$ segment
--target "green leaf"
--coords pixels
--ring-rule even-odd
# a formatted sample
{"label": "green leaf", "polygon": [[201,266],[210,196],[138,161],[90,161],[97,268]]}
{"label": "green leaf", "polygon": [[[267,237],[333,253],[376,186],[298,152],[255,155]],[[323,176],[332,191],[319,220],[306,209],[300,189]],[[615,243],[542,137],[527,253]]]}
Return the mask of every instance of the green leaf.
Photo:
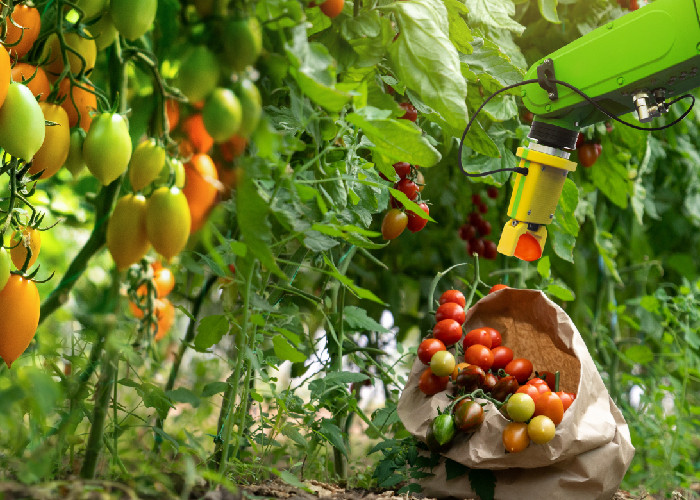
{"label": "green leaf", "polygon": [[283,432],[285,436],[289,438],[300,446],[304,449],[308,448],[307,447],[307,442],[295,425],[286,425]]}
{"label": "green leaf", "polygon": [[324,254],[324,260],[329,269],[328,274],[336,279],[350,290],[353,294],[362,299],[368,299],[381,304],[385,304],[382,300],[369,290],[358,286],[348,277],[340,273],[332,262]]}
{"label": "green leaf", "polygon": [[337,385],[343,385],[352,383],[363,382],[368,379],[368,376],[360,373],[342,371],[344,372],[334,372],[327,375],[324,380],[326,384]]}
{"label": "green leaf", "polygon": [[171,443],[176,451],[180,450],[179,449],[180,444],[174,437],[167,433],[163,430],[159,428],[154,426],[152,428],[155,434],[159,435],[161,438]]}
{"label": "green leaf", "polygon": [[149,408],[154,408],[161,419],[166,418],[169,411],[172,406],[171,401],[161,388],[149,383],[145,383],[138,387],[137,386],[137,391],[142,398],[145,406]]}
{"label": "green leaf", "polygon": [[620,162],[612,152],[609,154],[601,154],[591,169],[592,180],[597,189],[603,192],[608,199],[622,208],[626,208],[628,203],[628,196],[631,192],[631,187],[626,165]]}
{"label": "green leaf", "polygon": [[560,23],[560,21],[556,9],[558,1],[556,0],[538,0],[538,5],[540,12],[544,19],[552,23]]}
{"label": "green leaf", "polygon": [[469,16],[472,21],[484,24],[496,30],[508,30],[520,35],[526,28],[511,18],[515,15],[515,6],[512,0],[466,0],[466,5],[469,11]]}
{"label": "green leaf", "polygon": [[420,217],[429,221],[436,222],[432,218],[421,209],[419,205],[412,201],[401,191],[393,188],[389,188],[390,193],[392,194],[397,201],[401,202],[404,207],[408,210],[415,213]]}
{"label": "green leaf", "polygon": [[336,424],[329,419],[324,418],[321,422],[320,428],[320,432],[333,446],[337,450],[347,457],[347,449],[341,431]]}
{"label": "green leaf", "polygon": [[573,252],[576,242],[576,237],[561,230],[556,222],[549,227],[551,227],[550,234],[551,238],[548,238],[548,244],[550,239],[552,240],[551,244],[555,254],[559,257],[569,262],[573,262]]}
{"label": "green leaf", "polygon": [[460,463],[450,459],[445,459],[446,476],[446,480],[450,480],[466,475],[470,469],[466,466]]}
{"label": "green leaf", "polygon": [[203,388],[201,396],[203,398],[207,398],[217,394],[225,392],[228,388],[229,384],[223,382],[217,381],[219,382],[213,382],[206,384]]}
{"label": "green leaf", "polygon": [[230,330],[230,323],[225,315],[213,315],[202,318],[197,328],[197,334],[194,340],[194,349],[200,352],[203,352],[220,342],[224,335],[228,334]]}
{"label": "green leaf", "polygon": [[458,0],[445,0],[445,4],[447,11],[449,22],[449,35],[450,39],[459,52],[467,53],[471,53],[472,49],[470,42],[474,39],[464,17],[468,14],[468,10],[462,1]]}
{"label": "green leaf", "polygon": [[200,398],[190,390],[183,387],[176,388],[178,389],[168,391],[164,394],[173,401],[190,404],[193,407],[198,407],[200,403]]}
{"label": "green leaf", "polygon": [[572,291],[561,282],[557,282],[559,283],[552,284],[547,287],[546,292],[550,295],[561,300],[566,301],[573,301],[575,297]]}
{"label": "green leaf", "polygon": [[556,209],[555,216],[558,226],[565,232],[575,237],[579,235],[579,225],[575,215],[575,211],[578,205],[579,195],[578,189],[572,179],[568,178],[565,181],[560,199]]}
{"label": "green leaf", "polygon": [[551,273],[551,265],[550,261],[549,256],[544,256],[540,258],[537,264],[537,270],[541,277],[548,279]]}
{"label": "green leaf", "polygon": [[468,473],[469,481],[471,488],[481,500],[493,500],[495,495],[496,477],[493,471],[486,469],[469,469]]}
{"label": "green leaf", "polygon": [[340,243],[332,238],[326,236],[319,232],[311,229],[311,230],[306,231],[304,238],[304,246],[310,250],[317,252],[322,252],[330,249],[338,245]]}
{"label": "green leaf", "polygon": [[633,345],[625,350],[624,354],[627,358],[633,362],[641,365],[645,365],[652,362],[654,359],[654,355],[652,351],[648,346],[644,345]]}
{"label": "green leaf", "polygon": [[308,491],[310,491],[309,487],[298,479],[297,476],[285,470],[280,471],[276,471],[276,473],[283,481],[292,486],[298,488]]}
{"label": "green leaf", "polygon": [[355,306],[346,306],[343,311],[343,318],[346,324],[352,329],[356,329],[359,331],[368,331],[382,333],[386,333],[389,331],[380,324],[368,316],[366,310]]}
{"label": "green leaf", "polygon": [[289,343],[289,341],[283,335],[277,334],[272,339],[275,355],[282,360],[287,360],[293,362],[304,362],[308,357],[302,353]]}
{"label": "green leaf", "polygon": [[[460,54],[460,61],[468,66],[469,70],[474,73],[482,84],[487,92],[491,93],[502,87],[514,84],[522,81],[524,74],[523,70],[513,63],[509,57],[501,51],[497,45],[490,41],[482,37],[475,37],[472,42],[473,52],[470,54]],[[519,95],[520,91],[517,88],[509,91]]]}

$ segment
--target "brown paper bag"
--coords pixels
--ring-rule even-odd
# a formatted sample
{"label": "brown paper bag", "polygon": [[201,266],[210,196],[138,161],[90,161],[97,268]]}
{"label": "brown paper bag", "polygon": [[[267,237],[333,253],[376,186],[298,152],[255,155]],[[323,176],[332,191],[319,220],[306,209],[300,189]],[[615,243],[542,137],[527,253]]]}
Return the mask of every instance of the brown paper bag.
{"label": "brown paper bag", "polygon": [[[451,447],[442,455],[471,468],[496,470],[496,498],[562,498],[609,499],[621,481],[631,461],[634,452],[626,423],[610,397],[580,334],[566,313],[541,292],[533,290],[504,289],[482,299],[467,312],[464,331],[483,326],[495,327],[502,334],[503,344],[513,349],[516,357],[529,358],[537,371],[560,371],[560,390],[576,393],[577,397],[558,426],[555,438],[546,445],[531,444],[524,452],[510,454],[505,452],[501,436],[507,421],[491,402],[485,408],[485,421],[471,437],[458,432]],[[428,428],[439,408],[444,409],[450,402],[447,395],[451,388],[432,397],[425,396],[418,388],[418,380],[425,367],[417,358],[398,404],[399,416],[409,432],[424,442]],[[431,496],[465,498],[473,496],[466,477],[447,481],[444,466],[440,465],[433,471],[436,475],[423,481],[424,493]]]}

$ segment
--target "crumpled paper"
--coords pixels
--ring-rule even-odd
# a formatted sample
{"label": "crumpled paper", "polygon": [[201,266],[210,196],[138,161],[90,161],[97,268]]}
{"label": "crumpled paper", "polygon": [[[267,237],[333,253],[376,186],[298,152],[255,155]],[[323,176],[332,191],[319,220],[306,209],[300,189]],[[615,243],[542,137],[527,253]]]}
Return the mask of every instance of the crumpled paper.
{"label": "crumpled paper", "polygon": [[[568,315],[540,291],[508,288],[488,295],[467,311],[464,332],[486,325],[495,328],[502,334],[503,344],[513,349],[515,356],[530,359],[536,371],[560,371],[560,390],[576,393],[576,399],[565,413],[553,440],[544,445],[532,444],[520,453],[506,453],[502,443],[502,432],[508,421],[491,402],[486,405],[484,422],[471,437],[459,431],[451,447],[443,455],[470,468],[494,470],[496,477],[496,498],[530,498],[609,499],[620,484],[634,454],[627,425],[610,397],[582,338]],[[398,405],[398,413],[407,430],[417,438],[424,441],[429,426],[438,412],[450,403],[446,393],[451,393],[451,385],[447,390],[432,397],[425,396],[418,388],[419,377],[427,366],[416,359]],[[439,497],[468,498],[474,496],[466,477],[447,480],[443,462],[431,471],[436,475],[420,481],[426,495]]]}

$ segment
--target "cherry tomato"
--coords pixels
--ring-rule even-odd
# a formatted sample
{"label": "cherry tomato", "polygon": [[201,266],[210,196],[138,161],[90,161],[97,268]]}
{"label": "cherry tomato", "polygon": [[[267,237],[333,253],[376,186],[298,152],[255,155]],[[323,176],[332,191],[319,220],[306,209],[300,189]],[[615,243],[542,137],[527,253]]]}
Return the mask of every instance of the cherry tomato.
{"label": "cherry tomato", "polygon": [[182,128],[194,148],[196,153],[208,153],[213,146],[214,140],[207,130],[204,124],[203,118],[201,113],[196,113],[183,120]]}
{"label": "cherry tomato", "polygon": [[465,314],[464,307],[456,303],[447,302],[439,306],[437,310],[435,315],[438,322],[444,319],[452,319],[456,321],[461,325],[465,322]]}
{"label": "cherry tomato", "polygon": [[132,155],[129,164],[129,177],[132,187],[136,191],[140,191],[157,178],[164,166],[166,154],[164,148],[158,145],[154,139],[146,139],[137,146]]}
{"label": "cherry tomato", "polygon": [[458,376],[460,372],[469,366],[472,366],[467,363],[463,362],[461,362],[456,365],[451,376],[452,382],[456,383],[457,376]]}
{"label": "cherry tomato", "polygon": [[498,381],[498,377],[491,372],[487,372],[485,376],[484,380],[482,384],[482,387],[485,392],[491,392],[495,387]]}
{"label": "cherry tomato", "polygon": [[69,120],[66,111],[61,106],[40,101],[39,105],[42,110],[45,121],[50,121],[57,125],[45,125],[45,137],[42,145],[35,155],[28,173],[33,175],[42,172],[40,179],[46,179],[54,175],[64,164],[68,156],[70,145],[70,131]]}
{"label": "cherry tomato", "polygon": [[2,320],[0,324],[0,355],[9,368],[16,359],[26,350],[34,336],[38,325],[40,314],[40,297],[35,282],[14,274],[9,277],[7,282],[0,292],[0,316]]}
{"label": "cherry tomato", "polygon": [[482,199],[480,195],[475,193],[471,195],[471,198],[472,204],[477,205],[478,205],[482,203]]}
{"label": "cherry tomato", "polygon": [[227,162],[232,162],[244,153],[248,143],[247,139],[238,135],[234,135],[231,139],[219,145],[222,158]]}
{"label": "cherry tomato", "polygon": [[153,279],[156,291],[157,298],[164,298],[174,289],[175,283],[175,279],[174,275],[170,269],[161,265],[160,263],[154,264],[152,267],[153,269],[154,275]]}
{"label": "cherry tomato", "polygon": [[[39,97],[39,101],[45,101],[51,90],[51,86],[45,72],[41,67],[35,66],[25,63],[16,63],[11,72],[13,81],[25,84],[32,92],[35,97]],[[0,51],[0,58],[2,58],[2,51]],[[1,105],[4,98],[0,100]],[[31,81],[26,81],[30,79],[31,77]]]}
{"label": "cherry tomato", "polygon": [[497,370],[506,367],[513,359],[514,354],[511,348],[504,346],[498,346],[492,349],[492,353],[494,357],[494,361],[492,367],[493,370]]}
{"label": "cherry tomato", "polygon": [[34,44],[39,36],[41,24],[40,13],[36,8],[20,4],[15,5],[11,15],[12,21],[11,23],[9,15],[6,22],[7,31],[4,43],[15,59],[18,59],[27,54]]}
{"label": "cherry tomato", "polygon": [[579,132],[577,136],[576,145],[575,143],[575,148],[578,149],[584,144],[585,140],[585,136],[581,133]]}
{"label": "cherry tomato", "polygon": [[[98,108],[95,94],[76,85],[72,85],[69,78],[64,78],[59,85],[59,97],[66,97],[61,106],[65,109],[69,119],[69,123],[71,127],[78,126],[87,132],[90,128],[93,119],[90,113]],[[88,89],[95,89],[88,84],[82,83],[80,84]]]}
{"label": "cherry tomato", "polygon": [[32,159],[43,143],[45,135],[44,115],[32,92],[26,86],[12,81],[9,86],[5,100],[0,109],[0,145],[8,154],[27,161]]}
{"label": "cherry tomato", "polygon": [[484,240],[484,258],[491,260],[495,260],[498,255],[497,247],[496,243],[490,240]]}
{"label": "cherry tomato", "polygon": [[503,444],[506,450],[511,453],[516,453],[525,450],[529,445],[530,439],[527,432],[527,424],[520,422],[510,422],[504,429],[502,437]]}
{"label": "cherry tomato", "polygon": [[486,236],[490,234],[491,232],[491,224],[487,221],[482,219],[482,220],[477,223],[476,228],[478,232],[479,232],[481,236]]}
{"label": "cherry tomato", "polygon": [[414,122],[417,120],[417,111],[415,107],[410,103],[400,103],[399,106],[404,110],[404,114],[398,118],[405,119]]}
{"label": "cherry tomato", "polygon": [[190,231],[194,232],[198,230],[203,226],[210,211],[214,206],[216,202],[218,191],[218,174],[215,166],[211,158],[205,154],[195,154],[185,166],[185,174],[186,176],[185,185],[182,191],[187,199],[189,209],[191,217],[191,226]]}
{"label": "cherry tomato", "polygon": [[[226,23],[222,32],[222,38],[221,42],[224,50],[223,54],[226,61],[234,71],[239,72],[243,71],[246,67],[255,63],[262,51],[262,27],[255,16],[247,18],[241,18],[231,17]],[[344,0],[332,0],[333,4],[344,3]]]}
{"label": "cherry tomato", "polygon": [[117,28],[116,28],[109,12],[105,11],[97,21],[90,25],[91,32],[95,37],[95,41],[98,52],[105,50],[108,47],[112,45],[119,35]]}
{"label": "cherry tomato", "polygon": [[502,338],[500,332],[494,328],[490,327],[483,327],[490,333],[491,337],[491,347],[492,349],[497,347],[501,345],[502,341]]}
{"label": "cherry tomato", "polygon": [[487,189],[487,196],[492,199],[496,199],[498,196],[498,188],[492,186],[488,188]]}
{"label": "cherry tomato", "polygon": [[505,370],[509,375],[513,375],[517,380],[519,384],[524,384],[528,379],[533,370],[533,366],[531,362],[523,357],[514,359],[506,365]]}
{"label": "cherry tomato", "polygon": [[[242,114],[242,119],[238,131],[235,133],[243,137],[250,137],[257,128],[259,124],[262,114],[262,99],[258,89],[254,83],[249,79],[242,79],[235,85],[234,90],[241,106]],[[335,133],[331,136],[335,138]]]}
{"label": "cherry tomato", "polygon": [[438,377],[449,376],[453,374],[456,362],[453,354],[446,350],[444,351],[437,351],[432,357],[430,361],[430,369]]}
{"label": "cherry tomato", "polygon": [[491,332],[484,328],[477,328],[468,332],[465,337],[463,341],[463,347],[465,351],[472,345],[479,344],[491,349],[492,343],[492,339]]}
{"label": "cherry tomato", "polygon": [[[483,204],[479,204],[477,208],[478,208],[479,213],[484,214],[488,213],[488,209],[487,205]],[[489,231],[490,233],[490,229],[489,227]]]}
{"label": "cherry tomato", "polygon": [[530,385],[540,388],[538,387],[544,386],[545,390],[551,390],[548,385],[546,381],[544,379],[537,377],[535,377],[527,381],[526,385]]}
{"label": "cherry tomato", "polygon": [[550,441],[554,438],[556,430],[554,422],[548,417],[544,415],[539,415],[532,418],[527,427],[529,437],[535,444],[544,444]]}
{"label": "cherry tomato", "polygon": [[579,148],[578,153],[578,159],[580,164],[585,167],[592,167],[596,162],[599,156],[599,152],[596,148],[595,144],[591,143],[585,143]]}
{"label": "cherry tomato", "polygon": [[[90,71],[94,68],[97,55],[97,48],[96,43],[89,31],[85,29],[85,34],[90,38],[85,38],[74,32],[63,34],[66,45],[73,50],[66,51],[66,54],[70,71],[73,75],[77,75],[81,72],[86,73]],[[64,64],[60,41],[57,35],[54,33],[48,37],[43,49],[41,60],[46,61],[43,66],[48,76],[53,79],[59,76],[64,70]],[[73,51],[77,52],[82,58],[78,57]]]}
{"label": "cherry tomato", "polygon": [[83,145],[83,158],[90,172],[104,185],[108,185],[126,171],[131,157],[132,147],[127,120],[122,114],[103,113],[95,117]]}
{"label": "cherry tomato", "polygon": [[407,178],[403,178],[396,183],[395,188],[403,193],[412,201],[416,199],[418,195],[418,186],[414,182]]}
{"label": "cherry tomato", "polygon": [[563,417],[563,412],[564,412],[562,400],[554,393],[549,391],[544,393],[540,394],[535,404],[535,416],[540,415],[545,415],[553,421],[555,425],[558,425],[561,421]]}
{"label": "cherry tomato", "polygon": [[22,269],[30,251],[31,253],[27,269],[34,265],[40,252],[41,246],[41,231],[35,228],[26,227],[21,230],[21,233],[14,232],[11,239],[12,248],[10,250],[10,254],[13,263],[18,270]]}
{"label": "cherry tomato", "polygon": [[482,216],[477,212],[471,212],[468,217],[468,219],[469,223],[476,227],[477,227],[479,223],[483,220]]}
{"label": "cherry tomato", "polygon": [[507,412],[510,419],[516,422],[525,422],[533,416],[535,409],[535,402],[531,396],[527,394],[518,391],[510,397],[506,405]]}
{"label": "cherry tomato", "polygon": [[107,246],[118,269],[123,270],[136,263],[145,256],[151,246],[148,239],[146,229],[146,215],[147,203],[145,198],[141,195],[127,194],[119,199],[116,204],[107,226]]}
{"label": "cherry tomato", "polygon": [[403,179],[407,177],[410,173],[411,169],[411,164],[406,162],[398,162],[392,165],[396,172],[399,177],[399,179]]}
{"label": "cherry tomato", "polygon": [[530,385],[528,384],[524,384],[519,387],[516,393],[526,394],[532,398],[536,402],[539,398],[540,394],[547,392],[546,386],[545,384],[545,389],[541,389],[541,386]]}
{"label": "cherry tomato", "polygon": [[167,99],[165,102],[165,108],[168,120],[168,130],[171,131],[178,125],[180,116],[180,107],[178,101],[171,99]]}
{"label": "cherry tomato", "polygon": [[430,368],[426,368],[422,374],[419,381],[419,389],[428,396],[431,396],[445,390],[449,381],[449,376],[440,377],[433,374]]}
{"label": "cherry tomato", "polygon": [[169,188],[164,186],[155,190],[148,200],[146,214],[146,228],[148,239],[156,251],[168,261],[183,249],[187,242],[190,232],[191,219],[186,197],[177,187]]}
{"label": "cherry tomato", "polygon": [[531,124],[532,123],[534,119],[534,115],[531,111],[527,110],[521,116],[523,123]]}
{"label": "cherry tomato", "polygon": [[454,410],[454,418],[457,429],[464,432],[474,432],[484,422],[484,412],[482,406],[475,401],[466,399],[464,399],[458,402]]}
{"label": "cherry tomato", "polygon": [[439,304],[441,305],[445,303],[455,303],[459,305],[463,308],[466,306],[466,299],[464,295],[460,290],[451,289],[442,293],[439,299]]}
{"label": "cherry tomato", "polygon": [[514,252],[514,256],[522,260],[530,262],[539,259],[542,254],[542,249],[535,237],[528,233],[524,233],[519,238]]}
{"label": "cherry tomato", "polygon": [[559,391],[555,393],[561,400],[563,405],[563,410],[565,411],[570,407],[573,402],[575,398],[575,394]]}
{"label": "cherry tomato", "polygon": [[634,11],[638,9],[639,8],[638,4],[638,0],[630,0],[629,9],[630,11]]}
{"label": "cherry tomato", "polygon": [[[414,233],[422,230],[427,224],[428,220],[421,217],[415,213],[411,211],[407,211],[407,227],[410,231]],[[423,202],[418,205],[424,211],[426,215],[429,215],[429,208],[427,204]]]}
{"label": "cherry tomato", "polygon": [[110,0],[109,12],[112,18],[114,24],[120,34],[128,40],[134,40],[143,36],[151,27],[155,19],[158,4],[157,0]]}
{"label": "cherry tomato", "polygon": [[550,371],[537,372],[537,378],[543,379],[546,384],[553,393],[556,389],[556,374]]}
{"label": "cherry tomato", "polygon": [[510,288],[506,285],[502,284],[496,284],[489,290],[489,294],[497,291],[500,290]]}
{"label": "cherry tomato", "polygon": [[433,330],[433,336],[443,342],[447,346],[453,345],[462,338],[462,325],[450,317],[437,322]]}
{"label": "cherry tomato", "polygon": [[344,0],[325,0],[320,6],[321,11],[327,16],[332,19],[338,16],[342,12],[344,5]]}
{"label": "cherry tomato", "polygon": [[421,362],[427,365],[429,364],[432,357],[436,352],[446,350],[446,346],[442,341],[437,338],[425,338],[420,344],[417,351],[418,358],[422,361]]}
{"label": "cherry tomato", "polygon": [[486,374],[482,368],[476,365],[464,363],[460,363],[460,370],[454,369],[458,373],[455,375],[453,371],[453,378],[456,385],[465,389],[466,392],[471,392],[483,386]]}
{"label": "cherry tomato", "polygon": [[86,166],[83,160],[82,149],[85,137],[85,131],[80,128],[74,128],[71,133],[70,138],[70,143],[68,156],[64,164],[66,168],[70,171],[75,179],[86,167]]}
{"label": "cherry tomato", "polygon": [[471,255],[477,254],[479,256],[483,256],[485,249],[485,245],[483,240],[479,238],[475,238],[468,241],[467,247],[467,252]]}
{"label": "cherry tomato", "polygon": [[507,377],[500,378],[491,392],[492,397],[500,401],[504,401],[511,394],[515,393],[518,389],[519,385],[515,377],[511,376],[505,376]]}
{"label": "cherry tomato", "polygon": [[453,416],[446,413],[437,416],[433,421],[431,425],[434,436],[438,444],[442,446],[448,444],[453,438],[455,434],[455,428]]}
{"label": "cherry tomato", "polygon": [[177,86],[184,95],[186,96],[190,103],[197,103],[207,98],[214,90],[218,84],[220,73],[219,64],[215,54],[203,45],[198,45],[191,49],[184,57],[181,62],[177,77]]}
{"label": "cherry tomato", "polygon": [[462,240],[467,241],[471,240],[471,239],[475,238],[476,234],[476,228],[470,224],[466,223],[459,228],[459,236]]}
{"label": "cherry tomato", "polygon": [[155,341],[159,341],[166,335],[173,325],[175,318],[175,309],[171,302],[166,298],[156,299],[155,313],[157,320],[157,324],[156,326],[157,330],[154,339]]}
{"label": "cherry tomato", "polygon": [[479,366],[485,371],[490,369],[493,363],[494,358],[493,355],[488,347],[477,344],[471,346],[465,350],[464,356],[466,362]]}
{"label": "cherry tomato", "polygon": [[381,227],[382,236],[386,240],[391,240],[397,238],[403,232],[407,225],[408,220],[407,215],[397,208],[393,208],[388,210],[383,219]]}

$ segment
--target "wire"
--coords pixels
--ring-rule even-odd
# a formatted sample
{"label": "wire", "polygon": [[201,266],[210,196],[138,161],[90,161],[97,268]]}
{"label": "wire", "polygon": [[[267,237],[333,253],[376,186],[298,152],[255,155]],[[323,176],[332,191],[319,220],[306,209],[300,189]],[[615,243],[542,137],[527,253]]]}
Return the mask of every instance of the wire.
{"label": "wire", "polygon": [[[641,127],[620,119],[613,115],[601,106],[581,90],[569,83],[555,79],[549,79],[547,81],[567,87],[582,97],[589,102],[598,110],[610,118],[624,125],[638,130],[649,131],[659,131],[674,126],[686,117],[694,107],[695,101],[695,97],[690,94],[685,94],[675,99],[665,106],[668,108],[683,99],[691,98],[691,102],[690,106],[681,116],[670,123],[659,127]],[[539,83],[539,79],[529,79],[521,82],[503,87],[492,94],[484,101],[470,119],[463,133],[458,150],[458,160],[459,166],[463,174],[468,177],[480,177],[504,171],[513,171],[527,176],[527,169],[519,167],[513,168],[507,168],[478,173],[473,174],[465,171],[462,161],[462,151],[465,138],[476,117],[488,102],[496,96],[513,88],[534,83]]]}

